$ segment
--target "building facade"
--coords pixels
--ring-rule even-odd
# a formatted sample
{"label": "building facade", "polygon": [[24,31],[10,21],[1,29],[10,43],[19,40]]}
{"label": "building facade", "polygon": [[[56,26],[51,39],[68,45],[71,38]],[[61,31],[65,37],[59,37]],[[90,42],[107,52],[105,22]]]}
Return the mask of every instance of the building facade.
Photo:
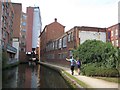
{"label": "building facade", "polygon": [[120,23],[120,0],[118,3],[118,23]]}
{"label": "building facade", "polygon": [[19,53],[20,53],[19,49],[20,45],[20,34],[21,22],[22,8],[22,4],[20,3],[12,3],[12,4],[14,11],[15,15],[14,13],[13,26],[13,46],[16,47],[17,51],[17,54],[15,56],[17,60],[18,62],[20,58],[19,57]]}
{"label": "building facade", "polygon": [[1,18],[0,16],[1,20],[1,26],[0,28],[2,29],[0,29],[2,33],[1,32],[2,36],[1,34],[2,38],[1,36],[2,51],[2,60],[3,68],[7,66],[12,63],[16,62],[16,57],[15,57],[17,53],[17,49],[15,47],[14,48],[12,44],[13,30],[13,22],[14,16],[15,12],[14,14],[14,9],[11,2],[7,2],[7,1],[5,2],[0,2],[1,4],[0,11],[1,9]]}
{"label": "building facade", "polygon": [[107,28],[107,41],[112,43],[113,46],[118,47],[120,48],[120,23],[119,23],[117,24],[116,24]]}
{"label": "building facade", "polygon": [[64,34],[64,30],[65,26],[62,25],[58,22],[57,21],[56,17],[54,22],[49,24],[50,25],[46,25],[43,31],[41,32],[40,37],[40,56],[41,60],[44,60],[42,61],[46,60],[47,57],[45,56],[46,54],[45,55],[47,48],[46,50],[47,47],[46,46],[50,43],[54,41],[54,40],[58,38],[62,35]]}
{"label": "building facade", "polygon": [[82,26],[83,27],[79,27],[79,34],[80,44],[81,44],[87,40],[95,40],[93,39],[98,40],[105,42],[106,42],[106,28],[90,27]]}
{"label": "building facade", "polygon": [[27,26],[26,39],[27,43],[26,41],[26,53],[29,57],[33,57],[33,54],[37,53],[35,52],[37,45],[38,40],[41,30],[42,26],[41,19],[40,11],[39,7],[27,7]]}
{"label": "building facade", "polygon": [[26,62],[26,39],[27,25],[27,14],[23,12],[22,13],[21,19],[21,23],[20,36],[20,53],[19,54],[20,62]]}
{"label": "building facade", "polygon": [[[51,30],[47,29],[48,28],[50,27],[46,26],[40,36],[40,55],[41,55],[40,57],[41,61],[45,61],[55,63],[67,65],[69,65],[69,62],[66,61],[66,57],[70,58],[70,56],[74,56],[72,54],[72,50],[76,49],[78,46],[84,42],[89,39],[90,40],[99,40],[105,42],[106,42],[106,28],[91,27],[83,26],[79,27],[81,26],[76,26],[71,29],[70,30],[66,32],[62,31],[59,30],[59,33],[58,30],[57,29],[53,28],[49,29]],[[62,33],[60,35],[56,35],[59,37],[56,37],[56,39],[54,34],[59,34],[60,31]],[[53,23],[52,23],[53,25],[55,24]],[[57,31],[55,31],[53,30],[57,30]]]}

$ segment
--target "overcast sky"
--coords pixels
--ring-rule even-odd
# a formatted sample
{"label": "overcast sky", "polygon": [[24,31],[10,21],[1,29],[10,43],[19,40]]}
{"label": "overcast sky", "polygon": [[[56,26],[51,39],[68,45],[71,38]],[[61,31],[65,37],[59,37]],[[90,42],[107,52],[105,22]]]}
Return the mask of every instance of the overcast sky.
{"label": "overcast sky", "polygon": [[46,27],[44,26],[51,23],[54,21],[54,18],[57,18],[57,21],[63,25],[66,26],[65,29],[66,31],[74,27],[75,26],[84,26],[101,27],[108,27],[110,26],[118,23],[118,1],[120,1],[120,0],[10,0],[13,2],[18,3],[22,3],[23,11],[26,12],[26,7],[31,6],[39,6],[40,8],[41,15],[42,19],[42,28]]}

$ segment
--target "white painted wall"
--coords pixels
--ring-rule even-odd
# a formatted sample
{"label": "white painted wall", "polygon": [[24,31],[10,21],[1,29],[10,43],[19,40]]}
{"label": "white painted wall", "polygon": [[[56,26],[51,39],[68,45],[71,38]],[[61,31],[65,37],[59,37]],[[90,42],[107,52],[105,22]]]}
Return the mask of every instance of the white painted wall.
{"label": "white painted wall", "polygon": [[118,23],[120,23],[120,0],[118,3]]}
{"label": "white painted wall", "polygon": [[40,36],[41,26],[42,26],[41,23],[40,11],[39,8],[35,8],[34,10],[33,21],[33,29],[32,34],[33,32],[32,37],[32,48],[36,48],[37,46],[38,40],[39,34]]}
{"label": "white painted wall", "polygon": [[17,49],[17,53],[15,55],[15,60],[16,58],[18,62],[19,58],[19,42],[18,41],[14,41],[13,39],[13,44],[11,45]]}
{"label": "white painted wall", "polygon": [[87,40],[95,40],[93,39],[98,40],[100,40],[104,42],[106,42],[106,33],[105,32],[101,32],[87,31],[79,31],[80,44],[81,44]]}

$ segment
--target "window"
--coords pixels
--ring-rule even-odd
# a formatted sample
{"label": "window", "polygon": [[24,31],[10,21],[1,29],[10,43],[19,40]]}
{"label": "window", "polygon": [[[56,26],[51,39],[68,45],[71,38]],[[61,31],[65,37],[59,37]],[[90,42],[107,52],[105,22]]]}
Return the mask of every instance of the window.
{"label": "window", "polygon": [[47,46],[47,51],[49,51],[49,43]]}
{"label": "window", "polygon": [[111,36],[113,36],[113,31],[111,31]]}
{"label": "window", "polygon": [[57,49],[57,39],[55,42],[55,49]]}
{"label": "window", "polygon": [[22,44],[23,47],[25,44],[25,42],[20,43]]}
{"label": "window", "polygon": [[59,39],[59,48],[63,47],[62,46],[62,39]]}
{"label": "window", "polygon": [[4,9],[4,3],[2,3],[2,9]]}
{"label": "window", "polygon": [[115,30],[115,34],[117,37],[118,33],[118,29]]}
{"label": "window", "polygon": [[54,43],[54,42],[53,42],[52,47],[53,51],[55,46]]}
{"label": "window", "polygon": [[4,22],[4,16],[2,16],[2,22]]}
{"label": "window", "polygon": [[21,48],[21,51],[25,52],[25,48]]}
{"label": "window", "polygon": [[24,15],[22,17],[23,19],[27,19],[25,18],[28,16]]}
{"label": "window", "polygon": [[26,32],[26,29],[21,30],[24,32]]}
{"label": "window", "polygon": [[73,32],[71,32],[71,41],[73,41]]}
{"label": "window", "polygon": [[54,43],[50,43],[50,50],[52,50],[53,46],[52,44]]}
{"label": "window", "polygon": [[65,37],[67,36],[63,37],[63,47],[67,47],[67,37]]}
{"label": "window", "polygon": [[23,22],[22,25],[25,26],[26,26],[26,22]]}
{"label": "window", "polygon": [[68,34],[68,42],[70,42],[70,34]]}

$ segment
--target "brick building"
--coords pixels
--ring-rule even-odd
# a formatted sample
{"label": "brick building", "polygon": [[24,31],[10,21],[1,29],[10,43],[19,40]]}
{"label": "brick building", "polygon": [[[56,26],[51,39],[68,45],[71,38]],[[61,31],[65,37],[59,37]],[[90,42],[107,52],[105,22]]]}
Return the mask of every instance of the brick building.
{"label": "brick building", "polygon": [[20,59],[20,62],[26,62],[26,37],[27,23],[27,14],[23,12],[22,11],[21,20],[21,24],[20,37],[20,51],[19,55]]}
{"label": "brick building", "polygon": [[[91,27],[83,26],[79,27],[81,26],[76,26],[69,30],[70,31],[64,32],[64,27],[62,24],[63,29],[61,30],[60,30],[56,28],[55,28],[54,24],[56,23],[56,19],[54,23],[53,23],[46,26],[45,27],[43,31],[40,36],[40,56],[41,54],[40,59],[41,61],[45,61],[44,60],[48,62],[57,63],[67,65],[70,63],[65,60],[66,57],[70,58],[68,57],[72,56],[72,50],[75,49],[81,44],[85,41],[89,39],[92,40],[94,39],[104,41],[102,42],[106,42],[106,28]],[[49,28],[49,25],[51,26],[52,24],[52,28]],[[57,35],[58,34],[60,35]]]}
{"label": "brick building", "polygon": [[37,53],[35,51],[37,47],[39,35],[40,35],[42,25],[40,11],[39,7],[27,7],[27,26],[26,39],[27,43],[26,41],[26,53],[29,58],[32,57],[36,57],[35,53]]}
{"label": "brick building", "polygon": [[113,46],[118,47],[120,48],[120,23],[119,23],[117,24],[116,24],[107,28],[107,41],[111,42]]}
{"label": "brick building", "polygon": [[26,51],[28,55],[30,53],[31,55],[32,49],[32,35],[33,21],[33,16],[34,8],[30,7],[27,7],[27,26],[26,39],[27,40],[26,47]]}
{"label": "brick building", "polygon": [[17,51],[17,53],[15,57],[16,57],[16,58],[18,62],[20,58],[19,57],[19,53],[20,53],[19,49],[20,45],[20,35],[21,21],[22,8],[22,4],[20,3],[12,3],[12,4],[14,11],[15,15],[14,13],[13,26],[13,46],[16,47]]}
{"label": "brick building", "polygon": [[1,13],[0,14],[1,22],[0,20],[1,24],[0,29],[1,27],[0,31],[2,35],[1,34],[2,38],[1,36],[2,51],[2,58],[3,68],[7,66],[9,66],[7,65],[15,62],[16,62],[16,57],[15,57],[17,53],[17,50],[14,46],[13,48],[12,42],[13,44],[12,40],[13,32],[13,22],[14,16],[15,14],[14,9],[11,2],[6,1],[2,2],[0,0],[0,7],[1,5],[0,10]]}
{"label": "brick building", "polygon": [[41,32],[40,37],[40,52],[41,58],[40,56],[41,60],[46,60],[45,54],[46,50],[46,47],[49,43],[58,38],[64,34],[64,30],[65,26],[62,25],[58,22],[57,21],[56,17],[54,22],[49,24],[45,26],[43,31]]}

